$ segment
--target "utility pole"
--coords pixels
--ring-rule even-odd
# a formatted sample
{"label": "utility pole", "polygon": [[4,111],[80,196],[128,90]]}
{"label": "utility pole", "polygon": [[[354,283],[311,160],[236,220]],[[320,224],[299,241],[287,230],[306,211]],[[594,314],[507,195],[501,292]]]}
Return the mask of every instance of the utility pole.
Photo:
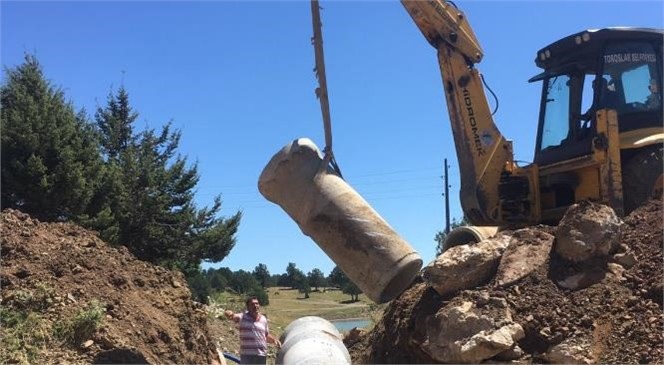
{"label": "utility pole", "polygon": [[449,194],[448,171],[448,167],[447,160],[445,157],[444,162],[444,182],[445,188],[444,186],[445,208],[446,224],[445,232],[447,235],[450,231],[450,221],[449,198]]}

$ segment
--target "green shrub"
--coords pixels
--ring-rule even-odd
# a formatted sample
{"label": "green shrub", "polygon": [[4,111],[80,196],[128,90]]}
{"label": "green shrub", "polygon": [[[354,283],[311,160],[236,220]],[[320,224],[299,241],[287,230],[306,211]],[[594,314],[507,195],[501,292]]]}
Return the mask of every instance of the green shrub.
{"label": "green shrub", "polygon": [[258,299],[261,306],[268,306],[269,304],[269,298],[264,288],[263,288],[259,286],[255,286],[250,289],[249,289],[247,297],[255,296]]}
{"label": "green shrub", "polygon": [[37,313],[29,311],[4,308],[0,308],[0,335],[1,339],[0,354],[0,363],[7,364],[5,363],[31,364],[35,363],[41,348],[45,348],[50,340],[49,332],[47,329],[47,325]]}
{"label": "green shrub", "polygon": [[53,304],[55,295],[55,290],[44,283],[41,282],[36,285],[35,289],[31,291],[27,290],[18,290],[13,293],[12,305],[15,307],[26,310],[43,311],[49,308]]}
{"label": "green shrub", "polygon": [[84,341],[90,338],[93,333],[101,326],[104,317],[105,309],[99,302],[92,300],[87,307],[81,310],[71,319],[62,321],[57,323],[54,328],[54,333],[56,337],[73,345],[78,346]]}

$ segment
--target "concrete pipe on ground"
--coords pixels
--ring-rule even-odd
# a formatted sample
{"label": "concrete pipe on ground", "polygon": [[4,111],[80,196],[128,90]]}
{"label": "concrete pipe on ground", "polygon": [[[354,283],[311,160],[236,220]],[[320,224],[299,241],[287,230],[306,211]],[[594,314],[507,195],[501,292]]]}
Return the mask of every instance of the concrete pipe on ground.
{"label": "concrete pipe on ground", "polygon": [[297,319],[289,324],[280,338],[282,345],[278,352],[277,356],[276,363],[289,365],[302,364],[351,364],[351,360],[350,355],[342,340],[342,336],[333,324],[323,318],[314,316],[308,316]]}
{"label": "concrete pipe on ground", "polygon": [[302,137],[289,143],[273,156],[260,175],[258,186],[262,195],[270,201],[280,206],[298,225],[304,234],[310,236],[350,279],[374,302],[383,303],[392,300],[410,286],[422,267],[422,260],[419,254],[388,225],[371,206],[324,162],[322,154],[312,141]]}
{"label": "concrete pipe on ground", "polygon": [[443,252],[452,247],[467,244],[476,243],[493,236],[499,231],[499,227],[495,226],[460,226],[453,229],[445,238],[443,246]]}

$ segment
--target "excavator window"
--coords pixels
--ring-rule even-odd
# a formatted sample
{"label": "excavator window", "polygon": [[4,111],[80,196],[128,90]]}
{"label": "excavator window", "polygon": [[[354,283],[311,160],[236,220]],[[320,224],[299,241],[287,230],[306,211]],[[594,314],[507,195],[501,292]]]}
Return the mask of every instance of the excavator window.
{"label": "excavator window", "polygon": [[603,55],[604,67],[604,73],[610,75],[616,86],[616,92],[622,102],[614,108],[618,111],[619,116],[627,114],[661,109],[661,89],[659,84],[660,76],[657,53],[652,44],[645,42],[618,42],[608,44]]}
{"label": "excavator window", "polygon": [[[582,129],[590,129],[590,115],[595,113],[602,97],[603,91],[607,89],[606,80],[600,78],[593,81],[594,96],[581,96],[585,77],[584,73],[574,72],[574,73],[558,75],[545,81],[546,87],[543,118],[543,127],[540,144],[540,149],[545,150],[549,148],[563,146],[588,136],[587,132],[582,134]],[[582,100],[590,99],[592,102],[583,115],[580,113]]]}
{"label": "excavator window", "polygon": [[661,34],[640,30],[605,29],[589,35],[589,45],[581,47],[569,37],[556,42],[539,52],[540,56],[550,51],[558,58],[539,57],[536,61],[545,71],[529,80],[543,82],[538,134],[534,161],[541,166],[588,154],[592,151],[592,139],[597,135],[596,122],[597,111],[603,109],[617,110],[619,131],[623,132],[662,126],[662,87],[662,49]]}
{"label": "excavator window", "polygon": [[570,92],[570,77],[567,75],[559,75],[548,80],[545,103],[545,111],[542,132],[540,149],[543,150],[549,148],[561,146],[563,140],[567,138],[570,131],[569,124],[561,121],[566,121],[570,112],[569,108]]}

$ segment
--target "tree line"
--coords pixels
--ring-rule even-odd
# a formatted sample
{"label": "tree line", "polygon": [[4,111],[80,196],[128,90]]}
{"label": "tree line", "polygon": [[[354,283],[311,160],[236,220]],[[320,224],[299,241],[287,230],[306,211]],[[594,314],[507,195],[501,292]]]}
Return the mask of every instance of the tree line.
{"label": "tree line", "polygon": [[18,209],[44,222],[73,222],[98,232],[103,240],[113,245],[124,245],[138,258],[167,268],[181,270],[189,279],[199,274],[201,261],[220,262],[235,245],[242,214],[240,210],[226,218],[219,216],[222,204],[220,195],[216,196],[211,207],[198,208],[194,202],[195,187],[199,180],[197,165],[188,163],[186,158],[177,153],[181,133],[169,122],[159,129],[146,128],[138,131],[134,125],[140,114],[132,108],[128,91],[123,86],[107,95],[105,105],[98,107],[91,116],[83,109],[76,111],[72,102],[66,99],[64,91],[47,80],[36,57],[26,53],[23,63],[13,68],[5,68],[5,78],[0,86],[1,160],[1,207]]}
{"label": "tree line", "polygon": [[263,305],[269,305],[269,298],[265,289],[272,287],[287,287],[300,291],[306,300],[312,291],[318,291],[322,288],[334,287],[351,296],[351,301],[358,301],[361,291],[336,265],[327,277],[320,269],[315,268],[306,274],[298,268],[295,263],[289,262],[284,274],[270,274],[266,265],[259,263],[251,273],[244,270],[231,271],[227,266],[217,269],[212,268],[205,270],[189,282],[194,298],[200,302],[207,303],[207,298],[219,292],[229,291],[246,296],[256,296]]}

